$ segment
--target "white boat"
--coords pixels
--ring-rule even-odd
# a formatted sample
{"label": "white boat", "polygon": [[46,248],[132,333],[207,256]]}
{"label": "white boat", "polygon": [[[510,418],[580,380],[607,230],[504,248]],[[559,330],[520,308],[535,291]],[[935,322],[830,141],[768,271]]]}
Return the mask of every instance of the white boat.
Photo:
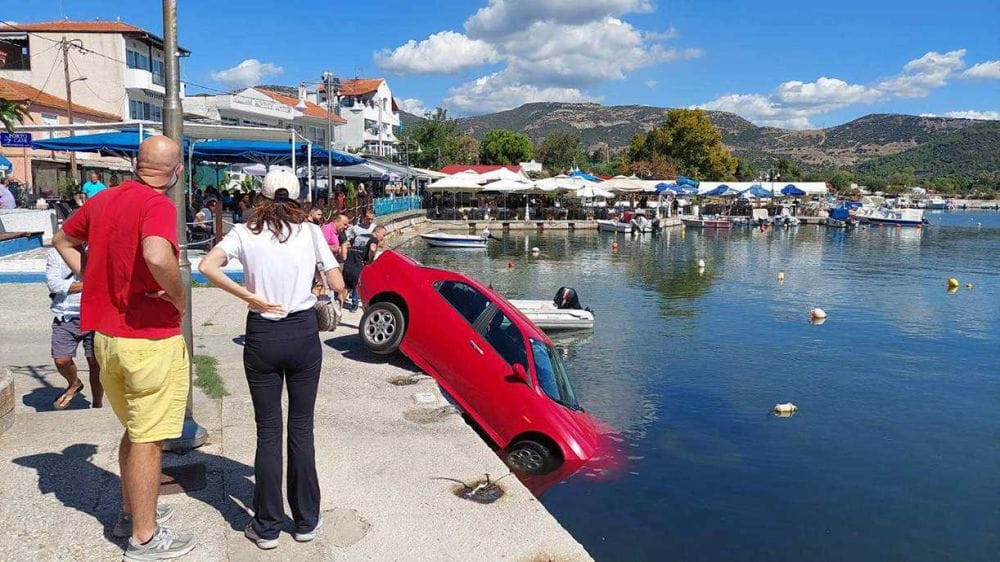
{"label": "white boat", "polygon": [[923,217],[924,213],[923,209],[901,208],[895,209],[885,208],[881,208],[872,211],[866,215],[867,222],[871,224],[885,224],[907,226],[921,226],[924,221]]}
{"label": "white boat", "polygon": [[614,220],[600,219],[597,220],[598,230],[602,232],[609,232],[628,233],[630,226],[628,223],[621,222]]}
{"label": "white boat", "polygon": [[485,249],[487,245],[488,235],[468,235],[437,233],[420,234],[420,237],[426,241],[430,246],[448,248]]}
{"label": "white boat", "polygon": [[944,210],[949,208],[948,202],[942,198],[936,197],[929,199],[926,203],[926,208],[932,210]]}
{"label": "white boat", "polygon": [[594,315],[589,309],[585,309],[580,306],[575,290],[564,287],[558,290],[553,300],[513,300],[509,302],[523,313],[530,320],[541,329],[546,331],[592,329],[594,325]]}

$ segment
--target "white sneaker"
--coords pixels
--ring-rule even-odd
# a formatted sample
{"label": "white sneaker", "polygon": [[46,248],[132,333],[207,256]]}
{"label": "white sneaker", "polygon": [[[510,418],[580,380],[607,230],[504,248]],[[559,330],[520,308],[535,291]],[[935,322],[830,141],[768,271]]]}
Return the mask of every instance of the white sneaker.
{"label": "white sneaker", "polygon": [[253,528],[251,519],[246,525],[244,533],[247,538],[255,543],[261,550],[269,550],[277,548],[279,545],[279,538],[271,539],[264,539],[257,535]]}
{"label": "white sneaker", "polygon": [[315,539],[319,531],[323,524],[323,520],[320,516],[316,525],[310,532],[304,533],[294,533],[293,536],[294,540],[298,542],[309,542]]}

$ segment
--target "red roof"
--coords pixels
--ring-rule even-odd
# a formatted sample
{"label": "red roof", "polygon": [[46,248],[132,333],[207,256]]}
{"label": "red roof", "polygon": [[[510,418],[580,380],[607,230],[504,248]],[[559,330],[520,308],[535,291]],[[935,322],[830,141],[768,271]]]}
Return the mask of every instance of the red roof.
{"label": "red roof", "polygon": [[441,168],[440,172],[451,175],[452,174],[459,173],[471,169],[477,173],[482,174],[495,171],[501,168],[506,168],[513,172],[521,172],[521,165],[508,165],[504,166],[496,165],[479,165],[457,164],[452,164]]}
{"label": "red roof", "polygon": [[[376,91],[385,80],[381,78],[368,79],[358,78],[353,79],[349,79],[341,81],[340,90],[342,96],[359,96]],[[321,84],[318,91],[325,92],[325,85]]]}
{"label": "red roof", "polygon": [[[31,107],[42,106],[67,111],[68,105],[65,99],[47,93],[41,92],[32,86],[19,82],[0,77],[0,99],[24,103],[31,103]],[[122,116],[101,111],[74,103],[74,115],[108,121],[120,121]]]}
{"label": "red roof", "polygon": [[[345,124],[346,120],[336,115],[328,113],[322,106],[307,100],[305,110],[302,110],[303,114],[312,117],[316,117],[324,119],[331,118],[332,121],[339,124]],[[297,105],[299,100],[297,98],[262,88],[254,88],[258,91],[283,104],[293,107]]]}
{"label": "red roof", "polygon": [[146,33],[144,29],[119,21],[82,21],[59,20],[55,21],[27,23],[0,24],[0,30],[8,30],[38,32],[82,32],[105,33]]}

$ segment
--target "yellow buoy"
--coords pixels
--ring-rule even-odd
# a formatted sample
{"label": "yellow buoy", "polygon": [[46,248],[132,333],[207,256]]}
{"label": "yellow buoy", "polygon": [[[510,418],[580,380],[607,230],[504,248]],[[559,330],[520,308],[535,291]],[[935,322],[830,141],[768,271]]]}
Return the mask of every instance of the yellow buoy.
{"label": "yellow buoy", "polygon": [[966,288],[970,288],[969,289],[973,288],[973,284],[970,282],[968,283],[966,283]]}
{"label": "yellow buoy", "polygon": [[785,275],[783,271],[779,271],[777,274],[777,279],[779,282],[783,282],[785,279]]}
{"label": "yellow buoy", "polygon": [[959,287],[960,284],[958,279],[953,277],[947,280],[947,283],[948,287]]}
{"label": "yellow buoy", "polygon": [[955,294],[959,291],[959,287],[957,286],[949,286],[947,289],[947,293],[950,294]]}

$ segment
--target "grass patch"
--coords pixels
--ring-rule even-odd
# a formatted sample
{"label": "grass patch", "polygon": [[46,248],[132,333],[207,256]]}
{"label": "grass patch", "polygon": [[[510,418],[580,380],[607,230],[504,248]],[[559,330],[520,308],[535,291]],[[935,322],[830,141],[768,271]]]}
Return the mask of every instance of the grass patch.
{"label": "grass patch", "polygon": [[214,357],[206,355],[193,355],[193,362],[196,376],[194,384],[212,398],[219,399],[229,394],[222,379],[217,372],[218,360]]}

